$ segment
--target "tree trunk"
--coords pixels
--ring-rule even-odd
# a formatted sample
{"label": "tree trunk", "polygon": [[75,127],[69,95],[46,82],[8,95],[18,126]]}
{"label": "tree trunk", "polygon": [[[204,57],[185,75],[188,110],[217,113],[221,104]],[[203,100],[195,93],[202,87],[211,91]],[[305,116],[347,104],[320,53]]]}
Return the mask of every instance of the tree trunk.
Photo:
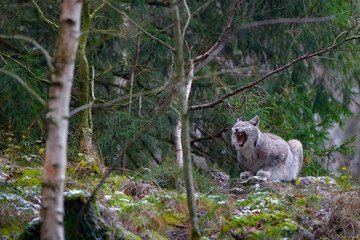
{"label": "tree trunk", "polygon": [[[181,137],[182,125],[181,118],[180,115],[177,121],[177,124],[174,131],[174,142],[176,153],[176,161],[179,167],[183,168],[183,153],[181,141]],[[186,91],[186,102],[188,102],[190,92],[192,83],[194,76],[194,62],[191,60],[189,64],[189,74],[185,85]]]}
{"label": "tree trunk", "polygon": [[[89,104],[90,100],[90,86],[91,84],[89,67],[88,60],[86,54],[86,46],[90,29],[90,26],[93,18],[97,12],[97,10],[102,8],[101,4],[93,14],[90,14],[89,0],[84,0],[83,3],[82,14],[81,35],[79,41],[79,46],[77,54],[77,58],[79,65],[79,79],[78,77],[80,91],[79,96],[79,101],[81,106]],[[97,166],[103,174],[104,170],[103,164],[100,160],[92,140],[93,127],[92,120],[91,111],[91,107],[79,113],[80,144],[80,151],[90,158],[97,162]],[[95,99],[94,92],[93,86],[91,90],[92,96],[92,101],[96,100]]]}
{"label": "tree trunk", "polygon": [[181,126],[182,126],[181,137],[181,143],[183,150],[184,174],[185,185],[187,192],[187,198],[190,217],[191,223],[192,224],[191,239],[199,239],[200,235],[197,215],[196,208],[196,204],[194,184],[193,180],[192,171],[191,153],[190,144],[190,134],[189,136],[190,127],[188,113],[188,109],[187,96],[184,65],[183,52],[183,40],[181,32],[180,19],[178,4],[178,0],[171,0],[171,10],[174,26],[175,57],[176,75],[177,82],[180,86],[179,91],[179,97],[178,102],[180,106]]}
{"label": "tree trunk", "polygon": [[41,235],[41,239],[64,239],[64,229],[63,216],[64,218],[63,193],[66,167],[67,137],[68,131],[69,109],[70,97],[73,80],[75,56],[77,50],[80,33],[80,23],[82,4],[82,0],[64,0],[61,6],[60,26],[55,55],[55,70],[51,76],[52,83],[49,90],[48,112],[46,116],[47,134],[43,186],[41,216],[42,220]]}
{"label": "tree trunk", "polygon": [[[80,87],[79,99],[80,105],[85,105],[89,103],[89,88],[90,84],[89,77],[89,69],[88,60],[86,54],[86,45],[88,37],[88,33],[90,28],[90,23],[91,21],[89,9],[89,0],[84,0],[83,4],[82,15],[83,16],[81,28],[82,35],[80,36],[79,43],[79,48],[77,54],[77,59],[79,63],[79,89]],[[93,155],[92,133],[92,129],[90,127],[89,118],[90,110],[86,109],[79,113],[80,142],[80,151],[87,155]]]}

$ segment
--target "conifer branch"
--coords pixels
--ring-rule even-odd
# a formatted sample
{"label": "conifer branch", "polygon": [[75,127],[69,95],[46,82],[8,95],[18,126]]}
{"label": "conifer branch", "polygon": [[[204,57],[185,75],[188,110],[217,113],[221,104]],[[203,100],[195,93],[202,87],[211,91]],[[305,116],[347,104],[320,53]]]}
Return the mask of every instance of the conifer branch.
{"label": "conifer branch", "polygon": [[52,59],[51,57],[45,48],[42,47],[37,41],[32,38],[26,36],[18,35],[14,35],[12,36],[0,34],[0,38],[9,39],[16,39],[26,41],[31,43],[42,52],[46,59],[48,67],[52,73],[54,71],[54,67],[52,63]]}
{"label": "conifer branch", "polygon": [[256,80],[246,85],[240,87],[229,93],[224,95],[218,99],[212,102],[205,104],[190,106],[188,111],[204,109],[208,108],[212,108],[219,104],[223,102],[228,98],[235,95],[236,94],[254,86],[258,84],[269,77],[274,75],[290,67],[299,62],[319,55],[329,51],[336,51],[336,47],[337,47],[343,44],[343,43],[358,39],[360,39],[360,35],[356,35],[358,36],[353,36],[345,39],[336,44],[330,46],[326,48],[320,49],[308,54],[302,56],[294,60],[293,60],[287,64],[272,71],[268,73]]}
{"label": "conifer branch", "polygon": [[129,22],[137,28],[147,36],[152,39],[158,42],[172,51],[175,51],[175,49],[168,44],[164,42],[164,41],[156,37],[147,31],[136,22],[132,19],[123,11],[122,11],[114,6],[110,3],[105,0],[100,0],[107,5],[115,11],[126,18]]}
{"label": "conifer branch", "polygon": [[39,101],[42,105],[46,106],[46,102],[30,87],[29,86],[29,85],[16,74],[8,71],[4,69],[0,69],[0,73],[1,72],[10,76],[16,79],[25,89]]}

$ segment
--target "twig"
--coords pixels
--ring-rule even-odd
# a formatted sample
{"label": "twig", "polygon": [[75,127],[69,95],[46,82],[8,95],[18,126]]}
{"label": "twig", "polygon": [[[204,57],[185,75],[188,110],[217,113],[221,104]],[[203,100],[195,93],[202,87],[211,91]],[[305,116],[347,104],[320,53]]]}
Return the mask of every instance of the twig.
{"label": "twig", "polygon": [[163,86],[159,88],[152,90],[142,92],[129,95],[121,96],[118,97],[105,103],[97,103],[99,104],[91,103],[87,104],[76,108],[70,112],[70,117],[71,117],[80,112],[89,108],[97,108],[109,106],[116,103],[130,98],[131,97],[137,97],[142,96],[159,93],[160,92],[168,88],[169,83],[168,83]]}
{"label": "twig", "polygon": [[32,0],[33,3],[36,7],[39,12],[41,17],[45,22],[49,24],[56,29],[59,29],[59,26],[55,23],[51,21],[45,17],[42,11],[35,1],[36,0]]}
{"label": "twig", "polygon": [[4,69],[0,69],[0,73],[1,72],[10,76],[16,79],[28,92],[36,98],[39,102],[45,106],[46,106],[46,102],[31,88],[16,74],[15,74]]}
{"label": "twig", "polygon": [[130,89],[129,96],[130,94],[129,105],[129,109],[128,107],[129,113],[131,110],[132,97],[133,85],[135,76],[135,72],[137,67],[139,55],[140,49],[139,51],[140,39],[140,34],[138,34],[136,43],[136,47],[135,54],[134,63],[131,70],[130,81]]}
{"label": "twig", "polygon": [[205,137],[194,139],[191,141],[191,144],[195,144],[193,143],[197,142],[205,140],[209,140],[214,138],[218,138],[221,137],[222,133],[227,131],[229,129],[225,126],[224,128],[217,133],[213,135],[210,135]]}
{"label": "twig", "polygon": [[20,35],[15,35],[11,36],[0,34],[0,38],[9,39],[14,39],[23,40],[31,43],[41,51],[45,57],[47,62],[47,64],[51,72],[55,71],[54,70],[54,67],[52,63],[52,59],[48,52],[35,40],[29,37]]}
{"label": "twig", "polygon": [[102,2],[106,4],[111,8],[118,13],[122,15],[132,24],[136,27],[141,31],[147,36],[152,39],[158,42],[166,47],[172,51],[175,51],[175,49],[160,39],[156,37],[150,33],[148,32],[137,23],[133,20],[124,12],[115,7],[110,3],[104,0],[101,0]]}
{"label": "twig", "polygon": [[335,15],[331,15],[331,16],[322,17],[304,18],[285,18],[275,19],[271,19],[260,21],[255,22],[247,24],[244,24],[238,27],[237,30],[241,30],[268,25],[282,24],[297,23],[313,23],[320,22],[331,21],[335,19]]}
{"label": "twig", "polygon": [[41,78],[36,75],[26,66],[20,62],[13,58],[11,56],[0,51],[0,55],[6,57],[10,59],[19,65],[30,73],[30,75],[31,75],[35,78],[41,81],[48,83],[50,83],[50,81],[46,79],[42,78]]}
{"label": "twig", "polygon": [[211,53],[215,51],[220,45],[224,40],[228,31],[229,31],[234,15],[239,4],[245,0],[237,0],[234,5],[228,18],[225,28],[215,44],[206,52],[204,54],[200,55],[193,59],[193,60],[195,63],[200,61],[206,58],[211,55]]}
{"label": "twig", "polygon": [[360,39],[360,35],[356,36],[355,36],[345,39],[338,43],[323,49],[320,49],[313,52],[305,55],[296,59],[285,65],[279,68],[268,73],[256,80],[246,85],[242,86],[212,102],[205,104],[191,106],[189,107],[189,111],[209,108],[212,108],[221,103],[227,98],[232,96],[238,93],[254,86],[271,76],[283,71],[284,70],[299,62],[313,57],[329,51],[334,51],[336,47],[346,42],[357,39]]}
{"label": "twig", "polygon": [[91,19],[95,18],[98,12],[104,7],[105,7],[105,5],[107,4],[103,3],[97,7],[90,15]]}
{"label": "twig", "polygon": [[186,0],[183,0],[185,8],[187,12],[188,16],[187,21],[183,29],[182,37],[182,41],[184,41],[187,27],[188,27],[191,19],[191,14],[187,4]]}

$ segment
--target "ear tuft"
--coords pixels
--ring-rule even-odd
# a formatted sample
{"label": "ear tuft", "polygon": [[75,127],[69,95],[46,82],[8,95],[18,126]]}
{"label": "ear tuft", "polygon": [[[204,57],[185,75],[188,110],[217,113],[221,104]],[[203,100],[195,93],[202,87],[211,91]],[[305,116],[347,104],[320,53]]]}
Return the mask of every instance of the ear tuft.
{"label": "ear tuft", "polygon": [[249,121],[249,123],[257,127],[259,126],[260,119],[259,118],[257,114],[254,118]]}

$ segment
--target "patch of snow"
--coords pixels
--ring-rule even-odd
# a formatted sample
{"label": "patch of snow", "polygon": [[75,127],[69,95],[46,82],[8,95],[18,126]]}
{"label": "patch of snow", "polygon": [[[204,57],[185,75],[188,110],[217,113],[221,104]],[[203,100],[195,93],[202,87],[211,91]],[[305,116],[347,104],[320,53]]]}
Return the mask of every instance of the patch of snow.
{"label": "patch of snow", "polygon": [[41,221],[41,217],[40,216],[35,218],[34,218],[27,224],[33,224],[39,221]]}
{"label": "patch of snow", "polygon": [[70,197],[76,195],[83,194],[87,196],[88,196],[88,193],[85,192],[81,190],[72,189],[74,190],[71,190],[64,192],[64,196],[66,197]]}
{"label": "patch of snow", "polygon": [[0,199],[4,199],[12,201],[16,201],[19,203],[11,203],[18,211],[19,209],[18,215],[22,211],[32,210],[35,214],[39,214],[39,211],[41,207],[40,204],[35,204],[31,202],[26,200],[20,196],[17,195],[12,193],[6,194],[4,193],[0,195]]}
{"label": "patch of snow", "polygon": [[110,207],[109,210],[113,212],[120,211],[123,209],[115,207]]}
{"label": "patch of snow", "polygon": [[122,191],[119,191],[117,190],[113,193],[117,195],[124,194],[126,194]]}
{"label": "patch of snow", "polygon": [[209,195],[208,198],[221,198],[221,196],[217,195]]}
{"label": "patch of snow", "polygon": [[235,219],[236,218],[238,219],[245,215],[246,216],[251,215],[255,213],[261,213],[261,209],[258,209],[250,210],[250,208],[248,208],[244,207],[243,209],[234,211],[233,214]]}
{"label": "patch of snow", "polygon": [[329,177],[318,177],[309,176],[305,177],[299,177],[300,184],[315,184],[317,182],[324,184],[327,184],[334,185],[338,182],[336,180]]}
{"label": "patch of snow", "polygon": [[110,195],[104,195],[104,200],[110,200],[112,196]]}
{"label": "patch of snow", "polygon": [[270,202],[273,204],[279,204],[279,200],[278,199],[274,199],[270,198]]}
{"label": "patch of snow", "polygon": [[217,203],[223,205],[227,203],[226,201],[221,201]]}
{"label": "patch of snow", "polygon": [[120,200],[118,201],[130,202],[130,200],[128,199],[123,199],[121,198],[117,200]]}

